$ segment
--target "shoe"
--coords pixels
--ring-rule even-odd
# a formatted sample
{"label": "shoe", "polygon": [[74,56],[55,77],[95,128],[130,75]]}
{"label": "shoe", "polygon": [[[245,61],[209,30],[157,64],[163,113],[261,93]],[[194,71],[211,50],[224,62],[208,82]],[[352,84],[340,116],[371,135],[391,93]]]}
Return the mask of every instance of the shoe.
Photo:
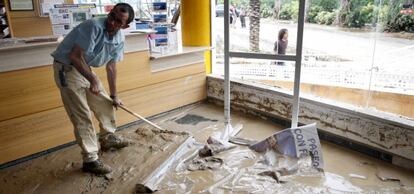
{"label": "shoe", "polygon": [[112,133],[111,133],[104,135],[105,136],[99,138],[101,147],[101,150],[106,151],[112,149],[110,148],[116,149],[120,149],[128,146],[132,144],[133,142],[131,141],[118,136]]}
{"label": "shoe", "polygon": [[95,174],[107,174],[111,172],[113,172],[112,171],[111,167],[103,163],[101,160],[97,159],[96,161],[90,162],[84,162],[83,165],[82,170],[83,172],[87,172]]}

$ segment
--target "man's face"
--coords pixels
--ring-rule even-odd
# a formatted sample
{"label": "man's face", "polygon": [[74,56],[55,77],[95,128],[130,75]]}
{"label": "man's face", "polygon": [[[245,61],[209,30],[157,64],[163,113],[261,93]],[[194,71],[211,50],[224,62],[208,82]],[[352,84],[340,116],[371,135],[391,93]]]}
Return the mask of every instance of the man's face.
{"label": "man's face", "polygon": [[108,22],[107,26],[109,34],[116,33],[118,30],[128,28],[129,26],[127,23],[129,16],[128,12],[122,12],[118,10],[114,10],[113,13],[108,15]]}

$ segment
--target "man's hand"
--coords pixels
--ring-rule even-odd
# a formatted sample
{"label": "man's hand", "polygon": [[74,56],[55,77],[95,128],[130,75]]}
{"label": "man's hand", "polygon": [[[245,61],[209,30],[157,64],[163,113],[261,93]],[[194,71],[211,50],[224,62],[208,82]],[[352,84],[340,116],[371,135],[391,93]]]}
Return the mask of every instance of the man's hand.
{"label": "man's hand", "polygon": [[90,85],[90,90],[93,94],[98,95],[100,91],[98,83],[98,79],[89,66],[87,65],[85,60],[83,56],[84,52],[82,48],[75,44],[70,53],[69,56],[73,66],[77,69],[79,73],[80,73],[89,81]]}
{"label": "man's hand", "polygon": [[90,83],[90,88],[89,88],[92,93],[96,95],[99,95],[100,91],[99,85],[97,80],[95,76],[93,76],[93,79]]}
{"label": "man's hand", "polygon": [[123,105],[122,101],[116,96],[111,96],[112,101],[113,105],[117,110],[119,106]]}

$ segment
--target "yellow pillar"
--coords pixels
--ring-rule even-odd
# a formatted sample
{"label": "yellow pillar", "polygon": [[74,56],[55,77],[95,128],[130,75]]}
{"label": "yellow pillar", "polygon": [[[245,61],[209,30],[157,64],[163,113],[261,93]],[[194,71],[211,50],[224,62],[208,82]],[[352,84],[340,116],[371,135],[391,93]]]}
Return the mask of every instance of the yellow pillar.
{"label": "yellow pillar", "polygon": [[[180,13],[182,29],[182,42],[183,46],[211,46],[211,21],[210,0],[181,0],[181,13]],[[206,72],[211,74],[211,51],[206,51],[205,56]]]}

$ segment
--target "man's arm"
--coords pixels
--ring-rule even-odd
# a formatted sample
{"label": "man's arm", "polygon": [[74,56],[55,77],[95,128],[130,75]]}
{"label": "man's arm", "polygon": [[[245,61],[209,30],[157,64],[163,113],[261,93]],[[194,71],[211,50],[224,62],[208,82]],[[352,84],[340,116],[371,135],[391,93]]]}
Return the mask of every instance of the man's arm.
{"label": "man's arm", "polygon": [[92,71],[84,59],[84,51],[82,48],[75,44],[71,51],[69,55],[69,57],[74,67],[90,82],[90,88],[91,92],[95,94],[99,94],[99,88],[97,79],[96,75],[92,73]]}
{"label": "man's arm", "polygon": [[107,78],[109,86],[110,94],[111,96],[115,96],[117,95],[116,84],[116,74],[117,76],[116,61],[115,63],[112,59],[106,66]]}
{"label": "man's arm", "polygon": [[111,97],[113,101],[113,105],[117,108],[119,105],[123,105],[121,101],[119,99],[117,95],[116,82],[117,75],[116,62],[113,60],[111,60],[106,66],[107,78],[109,86],[110,94]]}

